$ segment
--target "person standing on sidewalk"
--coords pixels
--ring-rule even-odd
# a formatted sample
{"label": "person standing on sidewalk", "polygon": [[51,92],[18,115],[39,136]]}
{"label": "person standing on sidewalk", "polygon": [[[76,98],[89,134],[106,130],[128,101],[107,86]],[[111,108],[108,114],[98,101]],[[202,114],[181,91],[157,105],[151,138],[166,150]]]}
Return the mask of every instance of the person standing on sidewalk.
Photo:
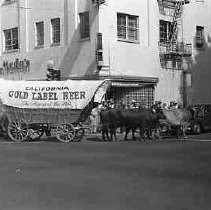
{"label": "person standing on sidewalk", "polygon": [[98,104],[98,106],[92,109],[90,117],[91,125],[91,132],[93,133],[97,133],[100,129],[100,123],[101,125],[100,118],[100,111],[104,109],[105,108],[101,105],[103,104]]}

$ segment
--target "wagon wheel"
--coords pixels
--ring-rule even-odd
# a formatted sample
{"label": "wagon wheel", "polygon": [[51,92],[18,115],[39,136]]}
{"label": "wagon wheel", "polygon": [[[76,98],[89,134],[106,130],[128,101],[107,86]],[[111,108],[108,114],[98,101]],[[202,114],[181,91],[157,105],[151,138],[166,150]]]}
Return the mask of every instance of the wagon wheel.
{"label": "wagon wheel", "polygon": [[8,126],[8,136],[9,136],[11,140],[18,142],[25,141],[28,135],[28,127],[27,123],[26,123],[23,121],[19,120],[19,121],[10,122]]}
{"label": "wagon wheel", "polygon": [[75,129],[73,125],[71,124],[64,124],[57,126],[56,132],[56,136],[58,140],[65,143],[68,142],[73,141],[75,137]]}
{"label": "wagon wheel", "polygon": [[77,123],[73,126],[75,126],[75,131],[76,131],[74,140],[75,139],[77,141],[81,141],[81,140],[83,137],[85,132],[82,124],[81,123]]}

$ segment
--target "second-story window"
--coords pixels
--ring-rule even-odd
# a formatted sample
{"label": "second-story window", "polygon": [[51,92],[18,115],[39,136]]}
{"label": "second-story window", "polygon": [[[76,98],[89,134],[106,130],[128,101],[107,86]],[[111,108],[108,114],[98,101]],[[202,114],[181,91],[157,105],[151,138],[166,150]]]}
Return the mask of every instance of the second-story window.
{"label": "second-story window", "polygon": [[60,42],[60,18],[53,18],[55,19],[51,19],[51,44],[59,44]]}
{"label": "second-story window", "polygon": [[202,26],[196,26],[196,34],[195,41],[195,45],[197,49],[203,49],[204,47],[205,42],[204,35],[204,27]]}
{"label": "second-story window", "polygon": [[85,39],[90,37],[90,31],[89,16],[89,12],[82,12],[84,13],[79,13],[80,23],[80,37],[81,39]]}
{"label": "second-story window", "polygon": [[19,49],[19,40],[18,31],[18,27],[13,28],[4,30],[5,47],[5,51],[8,51],[15,50]]}
{"label": "second-story window", "polygon": [[135,42],[139,41],[139,20],[138,16],[130,15],[121,13],[117,13],[117,35],[118,39],[122,40]]}
{"label": "second-story window", "polygon": [[163,44],[168,42],[169,41],[171,37],[170,32],[171,34],[171,29],[172,27],[171,22],[166,21],[162,20],[160,20],[159,25],[159,39],[160,43],[164,43]]}
{"label": "second-story window", "polygon": [[43,21],[41,22],[37,22],[36,25],[36,47],[39,47],[44,46],[44,23]]}
{"label": "second-story window", "polygon": [[12,3],[18,1],[16,0],[4,0],[3,3],[4,4]]}

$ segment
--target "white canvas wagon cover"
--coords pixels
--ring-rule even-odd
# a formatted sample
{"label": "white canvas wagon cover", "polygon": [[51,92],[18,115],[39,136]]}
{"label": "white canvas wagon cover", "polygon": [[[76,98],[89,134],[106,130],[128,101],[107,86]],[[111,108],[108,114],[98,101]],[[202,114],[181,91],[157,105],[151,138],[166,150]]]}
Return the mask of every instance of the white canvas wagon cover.
{"label": "white canvas wagon cover", "polygon": [[96,80],[77,80],[55,81],[13,81],[0,79],[0,97],[4,105],[21,108],[29,108],[36,109],[42,108],[73,109],[84,109],[86,105],[90,102],[93,97],[95,102],[101,102],[101,101],[109,86],[109,80],[98,81]]}

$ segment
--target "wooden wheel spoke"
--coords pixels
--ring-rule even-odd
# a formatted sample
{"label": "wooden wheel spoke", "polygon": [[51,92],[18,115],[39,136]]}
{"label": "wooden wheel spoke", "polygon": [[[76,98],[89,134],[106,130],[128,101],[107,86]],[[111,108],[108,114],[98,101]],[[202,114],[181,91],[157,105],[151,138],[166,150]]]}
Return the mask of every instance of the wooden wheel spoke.
{"label": "wooden wheel spoke", "polygon": [[18,133],[18,140],[20,140],[20,133]]}
{"label": "wooden wheel spoke", "polygon": [[28,134],[26,133],[28,132],[27,129],[23,130],[22,129],[22,133]]}
{"label": "wooden wheel spoke", "polygon": [[28,133],[28,128],[27,124],[22,121],[19,121],[15,122],[9,123],[8,130],[8,134],[10,138],[14,141],[22,141],[26,140]]}
{"label": "wooden wheel spoke", "polygon": [[73,138],[74,134],[73,132],[68,132],[68,135],[67,136],[71,138],[72,136]]}
{"label": "wooden wheel spoke", "polygon": [[9,127],[16,129],[16,126],[14,124],[10,124]]}
{"label": "wooden wheel spoke", "polygon": [[73,140],[75,136],[75,130],[73,126],[74,125],[68,124],[63,124],[65,125],[61,125],[57,126],[57,131],[56,136],[57,134],[57,139],[62,142],[68,142]]}
{"label": "wooden wheel spoke", "polygon": [[13,125],[16,127],[18,127],[18,124],[15,122],[13,122]]}
{"label": "wooden wheel spoke", "polygon": [[18,133],[14,133],[14,136],[17,140],[18,136]]}

